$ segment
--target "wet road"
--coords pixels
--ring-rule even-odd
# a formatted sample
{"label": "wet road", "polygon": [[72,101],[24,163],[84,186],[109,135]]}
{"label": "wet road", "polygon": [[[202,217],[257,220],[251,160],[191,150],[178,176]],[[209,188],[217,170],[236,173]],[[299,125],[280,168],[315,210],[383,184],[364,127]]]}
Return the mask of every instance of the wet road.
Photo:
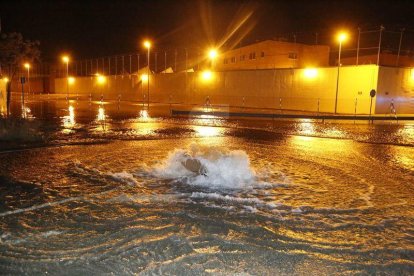
{"label": "wet road", "polygon": [[[414,272],[414,203],[412,197],[414,189],[414,129],[412,124],[391,124],[373,125],[335,124],[307,121],[225,120],[214,118],[168,118],[168,108],[149,109],[149,117],[139,106],[125,103],[119,111],[115,103],[101,103],[53,101],[33,101],[29,112],[35,118],[25,126],[25,132],[12,133],[26,143],[24,147],[17,143],[3,142],[0,163],[0,270],[6,274],[38,274],[47,272],[51,274],[176,274],[180,275],[229,274],[301,275],[308,274],[371,274],[408,275]],[[205,174],[195,174],[183,165],[189,157],[198,160],[206,170]],[[38,134],[38,138],[28,141],[27,134]]]}

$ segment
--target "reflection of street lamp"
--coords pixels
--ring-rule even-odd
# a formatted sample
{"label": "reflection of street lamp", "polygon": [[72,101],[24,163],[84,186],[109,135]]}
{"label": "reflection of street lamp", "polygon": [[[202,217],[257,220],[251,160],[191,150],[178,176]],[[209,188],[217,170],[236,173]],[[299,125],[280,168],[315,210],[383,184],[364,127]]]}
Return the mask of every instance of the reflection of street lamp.
{"label": "reflection of street lamp", "polygon": [[337,38],[339,42],[339,49],[338,58],[337,75],[336,93],[335,100],[335,111],[334,109],[335,115],[337,112],[337,102],[338,98],[339,80],[339,72],[341,64],[341,54],[342,42],[344,42],[347,38],[348,37],[346,33],[342,32],[338,34]]}
{"label": "reflection of street lamp", "polygon": [[30,64],[26,62],[24,65],[24,66],[27,70],[28,80],[28,91],[29,95],[31,93],[30,78]]}
{"label": "reflection of street lamp", "polygon": [[146,49],[147,47],[147,63],[148,61],[147,74],[148,78],[147,81],[147,95],[148,109],[149,107],[149,84],[150,66],[150,54],[151,42],[147,40],[143,42],[143,44]]}
{"label": "reflection of street lamp", "polygon": [[66,73],[67,83],[67,100],[69,97],[69,76],[68,71],[69,57],[65,55],[65,56],[62,57],[62,60],[65,64],[66,62],[66,71],[67,75]]}
{"label": "reflection of street lamp", "polygon": [[208,53],[208,57],[211,61],[211,67],[214,67],[214,60],[217,58],[218,54],[217,50],[215,49],[210,49]]}

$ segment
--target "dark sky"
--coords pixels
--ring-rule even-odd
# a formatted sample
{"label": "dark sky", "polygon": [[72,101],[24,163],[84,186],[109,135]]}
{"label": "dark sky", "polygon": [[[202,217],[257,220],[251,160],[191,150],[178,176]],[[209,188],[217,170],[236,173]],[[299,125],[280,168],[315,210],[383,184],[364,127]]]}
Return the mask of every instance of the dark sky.
{"label": "dark sky", "polygon": [[339,28],[356,29],[357,25],[366,28],[378,28],[381,23],[388,29],[398,29],[403,26],[409,31],[414,29],[414,0],[341,1],[335,0],[315,1],[293,0],[287,1],[265,0],[249,1],[223,0],[219,1],[193,0],[112,1],[106,0],[96,1],[64,1],[60,0],[50,1],[38,1],[1,0],[0,5],[0,13],[2,24],[2,32],[21,32],[25,38],[40,41],[43,59],[51,61],[65,50],[78,58],[85,58],[140,51],[140,42],[146,36],[154,40],[155,47],[161,50],[179,47],[196,47],[205,48],[210,44],[224,45],[229,48],[239,43],[280,36],[289,36],[294,32],[298,32],[298,37],[312,36],[313,33],[318,32],[322,41],[329,43],[328,39]]}

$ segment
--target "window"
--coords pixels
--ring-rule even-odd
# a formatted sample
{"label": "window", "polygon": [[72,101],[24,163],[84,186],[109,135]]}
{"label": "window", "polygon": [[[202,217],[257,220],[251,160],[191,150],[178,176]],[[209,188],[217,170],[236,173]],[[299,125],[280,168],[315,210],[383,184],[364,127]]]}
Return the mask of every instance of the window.
{"label": "window", "polygon": [[226,57],[223,61],[223,64],[228,64],[228,59]]}
{"label": "window", "polygon": [[289,53],[288,56],[289,59],[297,59],[297,53]]}
{"label": "window", "polygon": [[263,50],[261,53],[261,58],[264,58],[265,56],[265,54]]}
{"label": "window", "polygon": [[235,63],[236,61],[236,57],[231,57],[231,63]]}
{"label": "window", "polygon": [[249,55],[249,59],[252,60],[256,59],[256,53],[255,52],[251,52]]}
{"label": "window", "polygon": [[241,55],[240,57],[240,61],[244,61],[246,57],[245,55]]}

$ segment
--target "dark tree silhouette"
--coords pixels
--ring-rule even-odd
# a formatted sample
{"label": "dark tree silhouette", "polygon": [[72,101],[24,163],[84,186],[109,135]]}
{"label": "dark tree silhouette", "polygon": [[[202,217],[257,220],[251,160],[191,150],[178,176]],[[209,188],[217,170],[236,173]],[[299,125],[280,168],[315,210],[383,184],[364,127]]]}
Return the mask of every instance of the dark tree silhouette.
{"label": "dark tree silhouette", "polygon": [[3,75],[6,73],[10,81],[7,84],[6,90],[7,94],[7,116],[9,116],[10,111],[11,93],[13,80],[17,73],[23,62],[30,62],[39,61],[40,59],[39,41],[24,40],[22,34],[18,33],[12,33],[8,34],[1,34],[0,39],[0,63]]}

